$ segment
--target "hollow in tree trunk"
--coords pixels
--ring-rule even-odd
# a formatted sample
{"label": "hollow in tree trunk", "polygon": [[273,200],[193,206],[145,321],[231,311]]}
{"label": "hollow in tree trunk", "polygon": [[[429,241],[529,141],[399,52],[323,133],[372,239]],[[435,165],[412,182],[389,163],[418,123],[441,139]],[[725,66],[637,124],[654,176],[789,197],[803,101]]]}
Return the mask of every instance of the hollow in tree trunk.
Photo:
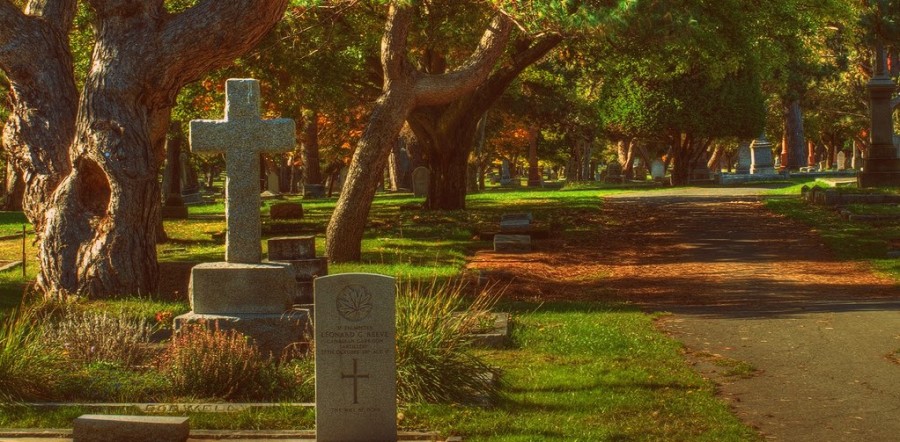
{"label": "hollow in tree trunk", "polygon": [[27,178],[25,212],[38,231],[40,271],[37,284],[50,296],[82,295],[100,297],[122,294],[145,294],[154,291],[157,283],[156,237],[159,220],[160,188],[157,177],[163,155],[164,137],[171,109],[180,88],[203,73],[227,63],[256,44],[283,14],[287,1],[239,0],[224,2],[205,0],[178,14],[169,14],[160,1],[122,0],[91,0],[94,17],[95,41],[90,71],[79,100],[74,83],[67,37],[75,11],[75,0],[31,1],[25,13],[8,2],[0,2],[0,64],[13,89],[13,114],[3,136],[18,158]]}

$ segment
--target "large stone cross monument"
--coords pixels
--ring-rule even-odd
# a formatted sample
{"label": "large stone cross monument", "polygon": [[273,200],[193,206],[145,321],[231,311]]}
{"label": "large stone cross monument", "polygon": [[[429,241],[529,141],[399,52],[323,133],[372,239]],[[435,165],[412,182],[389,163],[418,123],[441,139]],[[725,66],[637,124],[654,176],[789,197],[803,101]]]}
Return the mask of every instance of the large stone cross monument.
{"label": "large stone cross monument", "polygon": [[190,298],[192,311],[175,319],[176,331],[186,324],[203,323],[223,329],[233,329],[253,338],[261,349],[277,354],[302,339],[308,319],[305,312],[290,310],[296,283],[291,263],[261,262],[261,243],[259,153],[293,150],[295,139],[295,123],[289,119],[261,120],[259,108],[260,95],[258,81],[250,79],[229,79],[226,84],[226,119],[217,121],[195,120],[190,123],[191,150],[195,152],[224,152],[226,163],[226,216],[227,222],[225,262],[214,262],[199,264],[191,269]]}
{"label": "large stone cross monument", "polygon": [[295,121],[287,119],[261,120],[260,115],[260,91],[258,81],[253,79],[229,79],[226,83],[226,107],[224,120],[195,120],[190,122],[190,143],[192,152],[220,152],[225,154],[226,166],[226,224],[227,232],[225,261],[233,263],[259,263],[261,259],[261,227],[259,213],[260,204],[259,155],[264,152],[285,152],[293,150],[295,143]]}

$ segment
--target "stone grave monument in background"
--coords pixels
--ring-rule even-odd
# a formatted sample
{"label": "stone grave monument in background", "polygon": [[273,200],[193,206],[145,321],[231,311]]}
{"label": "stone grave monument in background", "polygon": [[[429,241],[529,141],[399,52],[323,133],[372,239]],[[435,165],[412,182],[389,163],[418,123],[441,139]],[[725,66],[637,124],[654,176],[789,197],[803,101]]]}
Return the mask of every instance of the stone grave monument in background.
{"label": "stone grave monument in background", "polygon": [[870,111],[871,127],[869,132],[871,142],[863,162],[862,169],[858,175],[858,187],[900,186],[900,158],[893,140],[893,109],[891,105],[891,100],[897,88],[887,69],[887,59],[883,44],[879,42],[876,49],[875,72],[867,85],[870,95]]}
{"label": "stone grave monument in background", "polygon": [[371,274],[340,274],[316,278],[315,283],[315,328],[316,440],[321,442],[338,441],[397,442],[397,404],[395,347],[396,343],[396,326],[395,279],[387,276]]}
{"label": "stone grave monument in background", "polygon": [[175,330],[193,323],[203,323],[223,329],[233,329],[253,338],[262,351],[270,351],[277,355],[286,347],[303,339],[308,319],[307,312],[290,310],[296,283],[292,266],[287,263],[261,263],[260,180],[260,152],[283,152],[293,150],[295,143],[295,124],[289,119],[261,120],[259,83],[251,79],[228,79],[226,85],[226,107],[224,120],[195,120],[190,123],[190,144],[193,152],[224,152],[226,164],[226,243],[225,262],[202,263],[192,268],[189,293],[192,311],[175,319]]}
{"label": "stone grave monument in background", "polygon": [[775,166],[773,162],[772,145],[767,139],[765,133],[762,133],[759,138],[753,141],[750,146],[751,154],[751,159],[750,174],[776,174]]}
{"label": "stone grave monument in background", "polygon": [[431,171],[427,168],[420,166],[413,170],[412,175],[412,189],[415,197],[427,197],[429,192],[430,179]]}
{"label": "stone grave monument in background", "polygon": [[666,171],[665,163],[658,159],[656,159],[651,162],[650,169],[651,179],[658,182],[664,180]]}

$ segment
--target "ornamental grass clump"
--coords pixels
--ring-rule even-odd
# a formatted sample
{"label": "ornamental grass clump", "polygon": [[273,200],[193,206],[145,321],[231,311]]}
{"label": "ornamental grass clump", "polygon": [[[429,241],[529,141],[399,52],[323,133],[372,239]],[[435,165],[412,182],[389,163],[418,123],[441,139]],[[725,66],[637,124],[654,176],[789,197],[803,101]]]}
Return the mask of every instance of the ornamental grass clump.
{"label": "ornamental grass clump", "polygon": [[38,400],[50,396],[57,381],[61,377],[63,356],[45,347],[42,333],[41,320],[34,312],[26,309],[20,309],[6,317],[0,324],[0,401],[5,402],[19,400]]}
{"label": "ornamental grass clump", "polygon": [[170,345],[160,358],[159,365],[171,382],[174,395],[178,396],[225,399],[244,394],[248,394],[259,388],[259,380],[269,368],[269,361],[261,355],[260,351],[242,334],[233,330],[221,330],[217,327],[211,329],[202,324],[183,327],[174,337]]}
{"label": "ornamental grass clump", "polygon": [[84,364],[99,362],[114,363],[126,368],[136,367],[148,361],[151,355],[149,340],[154,328],[145,320],[133,320],[121,315],[112,316],[106,313],[92,312],[70,312],[57,323],[48,328],[45,338],[50,345],[58,349],[71,360]]}
{"label": "ornamental grass clump", "polygon": [[471,324],[492,308],[499,298],[500,292],[493,288],[480,291],[474,298],[466,296],[466,284],[460,280],[441,283],[434,281],[428,285],[408,283],[399,283],[397,302],[397,344],[398,394],[401,400],[411,402],[435,402],[468,403],[481,402],[495,398],[499,392],[497,377],[498,373],[484,362],[472,349]]}

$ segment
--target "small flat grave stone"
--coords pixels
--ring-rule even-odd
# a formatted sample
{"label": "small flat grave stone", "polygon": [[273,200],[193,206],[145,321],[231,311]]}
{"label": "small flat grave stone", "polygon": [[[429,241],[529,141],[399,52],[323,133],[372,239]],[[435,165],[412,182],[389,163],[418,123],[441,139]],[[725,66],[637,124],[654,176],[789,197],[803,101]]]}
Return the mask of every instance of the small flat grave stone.
{"label": "small flat grave stone", "polygon": [[182,442],[188,439],[190,429],[187,417],[139,416],[104,415],[82,415],[74,420],[73,427],[73,442],[119,442],[123,441],[136,442]]}
{"label": "small flat grave stone", "polygon": [[510,253],[531,252],[531,237],[528,235],[502,234],[498,234],[494,236],[494,251],[501,253]]}
{"label": "small flat grave stone", "polygon": [[298,220],[304,218],[304,212],[302,204],[298,203],[284,202],[273,204],[270,208],[270,217],[274,220]]}
{"label": "small flat grave stone", "polygon": [[395,350],[396,340],[395,279],[387,276],[370,274],[341,274],[317,278],[315,282],[316,426],[318,441],[397,441],[397,407]]}
{"label": "small flat grave stone", "polygon": [[267,241],[268,251],[268,257],[270,261],[287,261],[311,259],[315,258],[315,236],[301,236],[299,237],[284,237],[272,238]]}

